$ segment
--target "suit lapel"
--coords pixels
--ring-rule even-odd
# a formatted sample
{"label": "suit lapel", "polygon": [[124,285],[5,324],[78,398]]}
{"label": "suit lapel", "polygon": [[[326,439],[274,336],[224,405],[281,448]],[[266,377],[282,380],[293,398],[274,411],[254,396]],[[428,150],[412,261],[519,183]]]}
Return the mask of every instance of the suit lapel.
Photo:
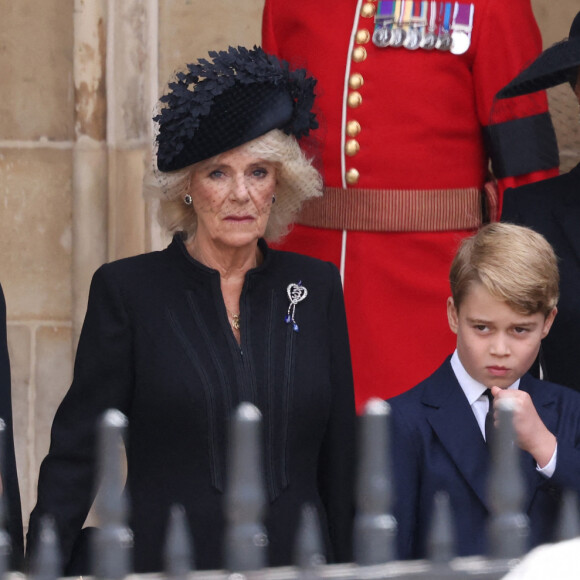
{"label": "suit lapel", "polygon": [[486,494],[486,477],[489,459],[487,447],[467,399],[457,380],[448,360],[433,376],[433,380],[427,385],[421,401],[427,408],[427,419],[445,449],[461,474],[483,504],[487,507]]}

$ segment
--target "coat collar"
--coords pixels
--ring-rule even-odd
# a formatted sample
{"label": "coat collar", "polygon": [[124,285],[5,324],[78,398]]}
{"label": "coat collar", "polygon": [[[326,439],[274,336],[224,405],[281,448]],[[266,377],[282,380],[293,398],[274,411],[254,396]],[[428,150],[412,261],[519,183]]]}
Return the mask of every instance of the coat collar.
{"label": "coat collar", "polygon": [[[192,268],[199,273],[204,273],[211,276],[219,276],[218,271],[213,269],[194,259],[189,253],[185,245],[185,236],[183,232],[178,232],[173,235],[172,241],[165,251],[183,268],[187,271],[191,271]],[[262,271],[269,267],[276,252],[270,249],[266,241],[262,238],[257,240],[257,245],[263,256],[263,262],[258,266],[248,271],[246,276]]]}

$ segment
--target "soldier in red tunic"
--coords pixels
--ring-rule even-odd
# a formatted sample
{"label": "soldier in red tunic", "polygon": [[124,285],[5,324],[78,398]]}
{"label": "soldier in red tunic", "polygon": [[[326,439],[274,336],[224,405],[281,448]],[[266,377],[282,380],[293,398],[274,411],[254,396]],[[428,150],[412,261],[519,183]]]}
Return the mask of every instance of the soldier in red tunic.
{"label": "soldier in red tunic", "polygon": [[[408,389],[428,375],[454,346],[442,306],[448,297],[447,273],[458,243],[486,220],[498,218],[503,189],[557,175],[558,153],[544,94],[513,103],[504,111],[494,108],[493,125],[490,118],[495,93],[541,52],[541,37],[528,0],[473,0],[469,3],[407,0],[321,0],[317,2],[266,0],[263,17],[263,48],[306,69],[318,79],[317,91],[324,135],[322,159],[325,182],[325,197],[310,202],[281,247],[335,262],[342,272],[351,341],[358,408],[371,396],[390,397]],[[490,180],[489,163],[493,166],[494,180]]]}

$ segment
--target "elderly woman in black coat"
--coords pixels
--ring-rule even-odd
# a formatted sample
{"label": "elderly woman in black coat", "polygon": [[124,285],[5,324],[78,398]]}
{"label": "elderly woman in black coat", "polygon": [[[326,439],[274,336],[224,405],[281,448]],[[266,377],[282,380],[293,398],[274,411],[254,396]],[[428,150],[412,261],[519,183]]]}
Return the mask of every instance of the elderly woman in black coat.
{"label": "elderly woman in black coat", "polygon": [[317,126],[312,109],[315,81],[260,50],[230,49],[193,64],[170,85],[158,116],[157,159],[161,219],[174,238],[167,249],[104,265],[94,274],[87,312],[77,352],[73,382],[54,419],[50,450],[40,469],[37,504],[31,516],[29,538],[32,551],[38,542],[39,517],[48,513],[56,519],[65,563],[69,558],[94,496],[95,423],[105,409],[113,407],[128,415],[127,483],[130,501],[130,524],[134,533],[134,567],[139,572],[160,570],[169,508],[173,503],[183,504],[192,531],[198,568],[221,568],[224,521],[222,509],[228,423],[234,409],[245,400],[262,410],[265,478],[269,500],[266,519],[270,565],[290,564],[301,505],[307,502],[317,506],[330,559],[348,559],[350,542],[354,407],[349,348],[340,276],[335,266],[303,256],[272,250],[265,241],[283,236],[302,201],[321,194],[321,178],[296,142]]}
{"label": "elderly woman in black coat", "polygon": [[[541,363],[543,376],[551,381],[580,390],[580,367],[578,360],[580,335],[580,164],[567,174],[514,189],[506,191],[501,220],[529,226],[544,235],[554,248],[559,259],[561,297],[558,304],[558,314],[548,337],[543,341]],[[499,98],[515,97],[569,82],[580,104],[580,13],[578,13],[571,26],[569,38],[554,45],[546,50],[526,69],[498,93]]]}

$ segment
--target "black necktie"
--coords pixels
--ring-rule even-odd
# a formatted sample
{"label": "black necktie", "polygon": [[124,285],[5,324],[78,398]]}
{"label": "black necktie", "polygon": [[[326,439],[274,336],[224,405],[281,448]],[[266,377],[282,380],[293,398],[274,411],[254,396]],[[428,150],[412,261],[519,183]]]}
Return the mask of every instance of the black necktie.
{"label": "black necktie", "polygon": [[489,403],[489,408],[485,420],[485,433],[486,443],[490,446],[494,431],[494,414],[493,403],[494,399],[490,389],[486,389],[484,393],[488,399]]}

